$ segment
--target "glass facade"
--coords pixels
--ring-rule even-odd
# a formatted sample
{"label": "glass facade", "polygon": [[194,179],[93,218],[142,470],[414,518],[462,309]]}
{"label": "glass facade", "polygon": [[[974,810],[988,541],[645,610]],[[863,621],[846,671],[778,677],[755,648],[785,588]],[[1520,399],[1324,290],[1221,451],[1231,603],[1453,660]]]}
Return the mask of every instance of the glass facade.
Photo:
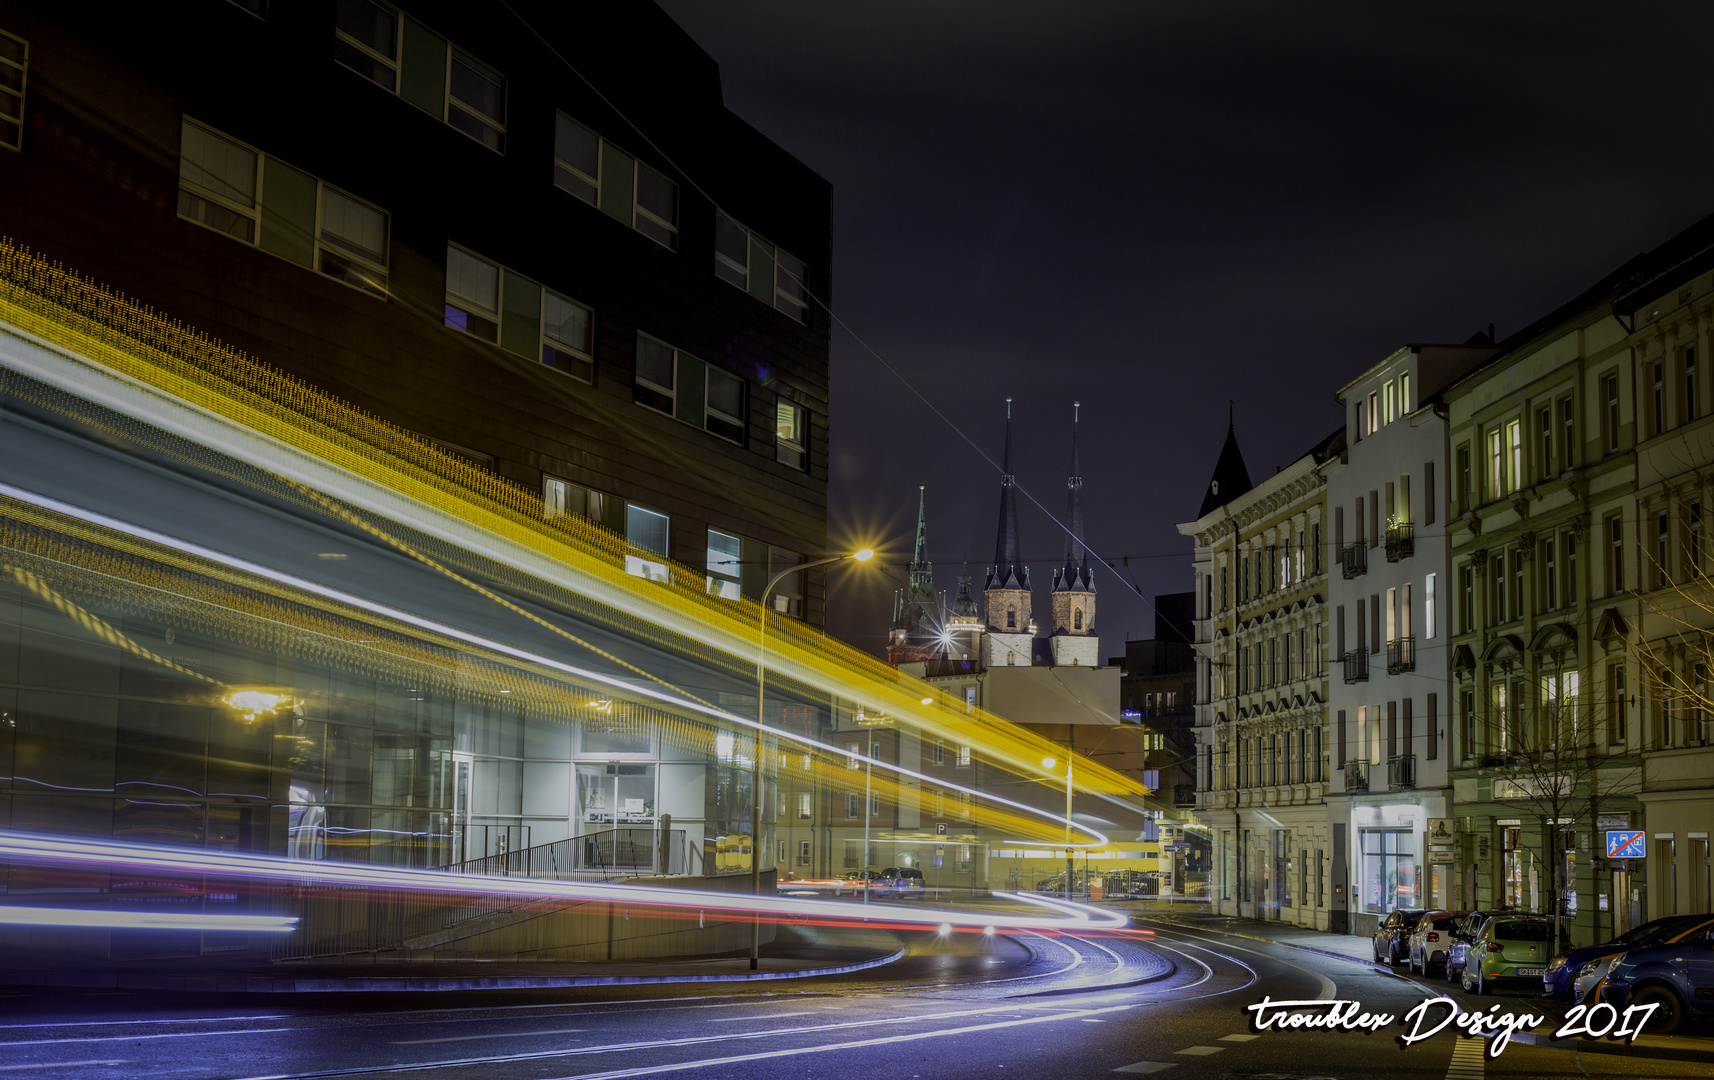
{"label": "glass facade", "polygon": [[1359,830],[1361,858],[1361,880],[1363,911],[1382,915],[1400,907],[1408,908],[1420,906],[1418,899],[1418,870],[1415,832],[1409,828],[1365,828]]}

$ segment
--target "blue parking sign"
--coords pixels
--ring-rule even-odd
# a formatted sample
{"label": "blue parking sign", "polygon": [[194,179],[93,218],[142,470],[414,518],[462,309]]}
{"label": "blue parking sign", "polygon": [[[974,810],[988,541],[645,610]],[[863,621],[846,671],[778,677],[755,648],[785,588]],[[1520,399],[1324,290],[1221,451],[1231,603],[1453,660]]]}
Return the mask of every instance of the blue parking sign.
{"label": "blue parking sign", "polygon": [[1607,858],[1644,858],[1646,853],[1646,833],[1640,830],[1607,831]]}

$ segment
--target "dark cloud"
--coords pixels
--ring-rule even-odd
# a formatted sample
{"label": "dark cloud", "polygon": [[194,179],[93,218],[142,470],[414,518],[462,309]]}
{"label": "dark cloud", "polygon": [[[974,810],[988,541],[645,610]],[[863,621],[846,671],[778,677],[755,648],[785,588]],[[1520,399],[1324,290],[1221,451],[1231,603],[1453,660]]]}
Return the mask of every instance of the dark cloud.
{"label": "dark cloud", "polygon": [[[1333,389],[1406,341],[1459,341],[1491,322],[1513,330],[1714,208],[1714,144],[1700,132],[1714,10],[1702,4],[1330,4],[883,2],[836,4],[781,0],[664,0],[663,6],[720,62],[728,105],[835,184],[835,299],[838,312],[953,421],[997,459],[1005,396],[1017,397],[1019,480],[1054,512],[1063,506],[1071,400],[1084,401],[1086,502],[1091,544],[1106,556],[1185,552],[1172,524],[1193,515],[1221,440],[1230,396],[1252,476],[1271,475],[1337,424]],[[946,589],[966,557],[978,575],[992,552],[998,481],[991,466],[849,337],[834,339],[832,519],[836,530],[892,527],[896,546],[908,545],[917,483],[929,485],[933,550]],[[889,614],[883,583],[850,578],[837,592],[831,631],[875,649]],[[1102,578],[1102,635],[1113,645],[1152,626],[1143,603],[1123,597],[1110,572]],[[1023,527],[1041,601],[1063,539],[1026,501]],[[1188,588],[1187,558],[1133,559],[1127,572],[1147,594]]]}

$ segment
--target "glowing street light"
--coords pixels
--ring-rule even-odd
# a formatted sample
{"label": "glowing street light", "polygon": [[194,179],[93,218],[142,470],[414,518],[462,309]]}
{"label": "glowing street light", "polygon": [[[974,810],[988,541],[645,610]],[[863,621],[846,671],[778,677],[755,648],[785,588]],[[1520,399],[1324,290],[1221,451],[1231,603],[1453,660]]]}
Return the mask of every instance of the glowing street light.
{"label": "glowing street light", "polygon": [[[758,625],[757,699],[755,765],[751,852],[753,893],[759,898],[761,894],[760,866],[762,850],[760,845],[763,813],[763,785],[762,764],[765,721],[764,717],[766,614],[773,587],[784,577],[807,569],[851,559],[857,562],[869,562],[874,556],[874,550],[866,547],[851,553],[836,555],[786,568],[773,576],[763,589]],[[750,971],[759,969],[760,927],[760,911],[753,921]]]}

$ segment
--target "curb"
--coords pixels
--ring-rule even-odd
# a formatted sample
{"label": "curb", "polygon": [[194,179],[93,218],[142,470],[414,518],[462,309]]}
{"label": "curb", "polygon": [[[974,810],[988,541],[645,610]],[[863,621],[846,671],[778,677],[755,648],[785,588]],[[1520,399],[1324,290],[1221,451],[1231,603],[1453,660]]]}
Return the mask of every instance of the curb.
{"label": "curb", "polygon": [[20,973],[0,980],[4,985],[46,988],[83,987],[189,992],[310,993],[347,992],[432,992],[564,988],[595,986],[767,981],[837,975],[879,967],[901,959],[907,950],[902,948],[889,955],[848,965],[751,974],[719,974],[672,976],[617,976],[446,978],[394,978],[304,979],[132,976],[113,974],[79,978],[74,974],[50,972]]}

